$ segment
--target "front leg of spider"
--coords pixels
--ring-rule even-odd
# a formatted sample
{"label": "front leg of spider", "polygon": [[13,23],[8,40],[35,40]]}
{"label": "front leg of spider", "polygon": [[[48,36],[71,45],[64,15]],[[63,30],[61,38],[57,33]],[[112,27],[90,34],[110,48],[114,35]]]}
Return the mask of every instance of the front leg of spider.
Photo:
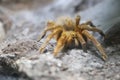
{"label": "front leg of spider", "polygon": [[44,43],[43,44],[40,48],[40,52],[43,53],[45,48],[49,42],[54,36],[55,35],[60,32],[62,31],[58,29],[56,30],[52,33],[49,35],[48,36]]}
{"label": "front leg of spider", "polygon": [[82,48],[84,52],[87,52],[86,42],[85,41],[81,34],[77,33],[77,35],[78,39],[81,44]]}
{"label": "front leg of spider", "polygon": [[82,33],[88,37],[93,43],[99,51],[101,54],[103,60],[105,61],[107,58],[107,56],[102,46],[90,33],[86,30],[85,29]]}
{"label": "front leg of spider", "polygon": [[66,34],[63,32],[60,38],[58,39],[57,44],[55,48],[53,53],[55,57],[58,55],[58,54],[63,48],[66,42]]}
{"label": "front leg of spider", "polygon": [[77,37],[77,38],[81,44],[82,48],[84,52],[87,52],[87,49],[86,42],[81,34],[82,33],[79,33],[80,28],[79,30],[80,18],[81,18],[78,14],[75,19],[76,24],[75,22],[76,26],[75,24],[75,31],[77,31],[77,35],[76,33]]}

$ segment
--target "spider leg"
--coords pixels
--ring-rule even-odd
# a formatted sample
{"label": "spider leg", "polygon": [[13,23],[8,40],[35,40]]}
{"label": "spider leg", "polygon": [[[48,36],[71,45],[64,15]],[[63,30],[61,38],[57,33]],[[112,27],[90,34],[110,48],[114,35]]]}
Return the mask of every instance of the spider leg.
{"label": "spider leg", "polygon": [[84,39],[80,33],[77,33],[77,35],[78,39],[82,46],[84,52],[87,52],[86,43]]}
{"label": "spider leg", "polygon": [[76,26],[78,26],[80,22],[80,18],[81,18],[78,14],[75,19],[76,23]]}
{"label": "spider leg", "polygon": [[93,27],[97,27],[91,22],[93,21],[88,20],[90,21],[88,21],[83,24],[89,25]]}
{"label": "spider leg", "polygon": [[40,49],[39,49],[42,54],[45,48],[49,42],[54,36],[55,35],[62,30],[57,30],[55,31],[49,35],[48,36],[45,42],[41,45]]}
{"label": "spider leg", "polygon": [[80,29],[87,30],[97,32],[102,36],[105,37],[105,35],[102,30],[99,29],[93,26],[93,27],[89,25],[84,25],[80,27],[82,28]]}
{"label": "spider leg", "polygon": [[58,52],[60,52],[63,48],[65,44],[66,40],[66,36],[67,35],[63,34],[62,35],[58,40],[57,44],[53,52],[54,56],[57,56]]}
{"label": "spider leg", "polygon": [[46,35],[47,31],[49,31],[55,28],[53,27],[47,27],[38,38],[37,42],[38,41],[39,41]]}
{"label": "spider leg", "polygon": [[40,36],[39,36],[37,41],[39,41],[46,35],[47,31],[50,31],[54,29],[55,27],[56,29],[56,26],[54,22],[52,21],[48,21],[47,24],[47,26]]}
{"label": "spider leg", "polygon": [[99,42],[86,30],[85,29],[82,33],[88,37],[93,43],[99,51],[101,54],[103,60],[106,60],[107,58],[107,56],[103,48]]}
{"label": "spider leg", "polygon": [[61,27],[62,26],[57,25],[53,25],[53,26],[48,25],[48,27],[44,30],[40,36],[39,36],[37,41],[39,41],[46,35],[47,31],[52,31]]}

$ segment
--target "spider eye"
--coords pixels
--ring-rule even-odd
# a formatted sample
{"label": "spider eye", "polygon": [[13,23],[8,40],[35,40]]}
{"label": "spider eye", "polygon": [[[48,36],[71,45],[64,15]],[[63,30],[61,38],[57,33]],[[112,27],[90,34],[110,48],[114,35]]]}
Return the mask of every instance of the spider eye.
{"label": "spider eye", "polygon": [[77,37],[76,36],[76,35],[73,31],[72,34],[73,38]]}

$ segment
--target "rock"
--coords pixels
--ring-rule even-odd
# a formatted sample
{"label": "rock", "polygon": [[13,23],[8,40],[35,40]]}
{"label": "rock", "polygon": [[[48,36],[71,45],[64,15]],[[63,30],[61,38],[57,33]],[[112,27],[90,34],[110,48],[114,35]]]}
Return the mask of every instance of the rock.
{"label": "rock", "polygon": [[10,29],[12,25],[12,20],[8,17],[10,16],[6,15],[7,9],[3,9],[5,8],[0,7],[0,42],[2,42],[2,41],[6,36],[6,34]]}
{"label": "rock", "polygon": [[0,22],[0,42],[2,42],[2,41],[5,37],[5,32],[4,27],[2,22]]}

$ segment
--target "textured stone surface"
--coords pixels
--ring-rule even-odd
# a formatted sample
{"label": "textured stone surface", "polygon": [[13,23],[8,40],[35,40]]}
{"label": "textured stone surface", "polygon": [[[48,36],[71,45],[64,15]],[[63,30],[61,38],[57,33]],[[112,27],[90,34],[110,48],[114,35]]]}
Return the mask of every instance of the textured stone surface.
{"label": "textured stone surface", "polygon": [[0,38],[0,43],[5,37],[5,33],[2,22],[0,22],[0,33],[1,31]]}

